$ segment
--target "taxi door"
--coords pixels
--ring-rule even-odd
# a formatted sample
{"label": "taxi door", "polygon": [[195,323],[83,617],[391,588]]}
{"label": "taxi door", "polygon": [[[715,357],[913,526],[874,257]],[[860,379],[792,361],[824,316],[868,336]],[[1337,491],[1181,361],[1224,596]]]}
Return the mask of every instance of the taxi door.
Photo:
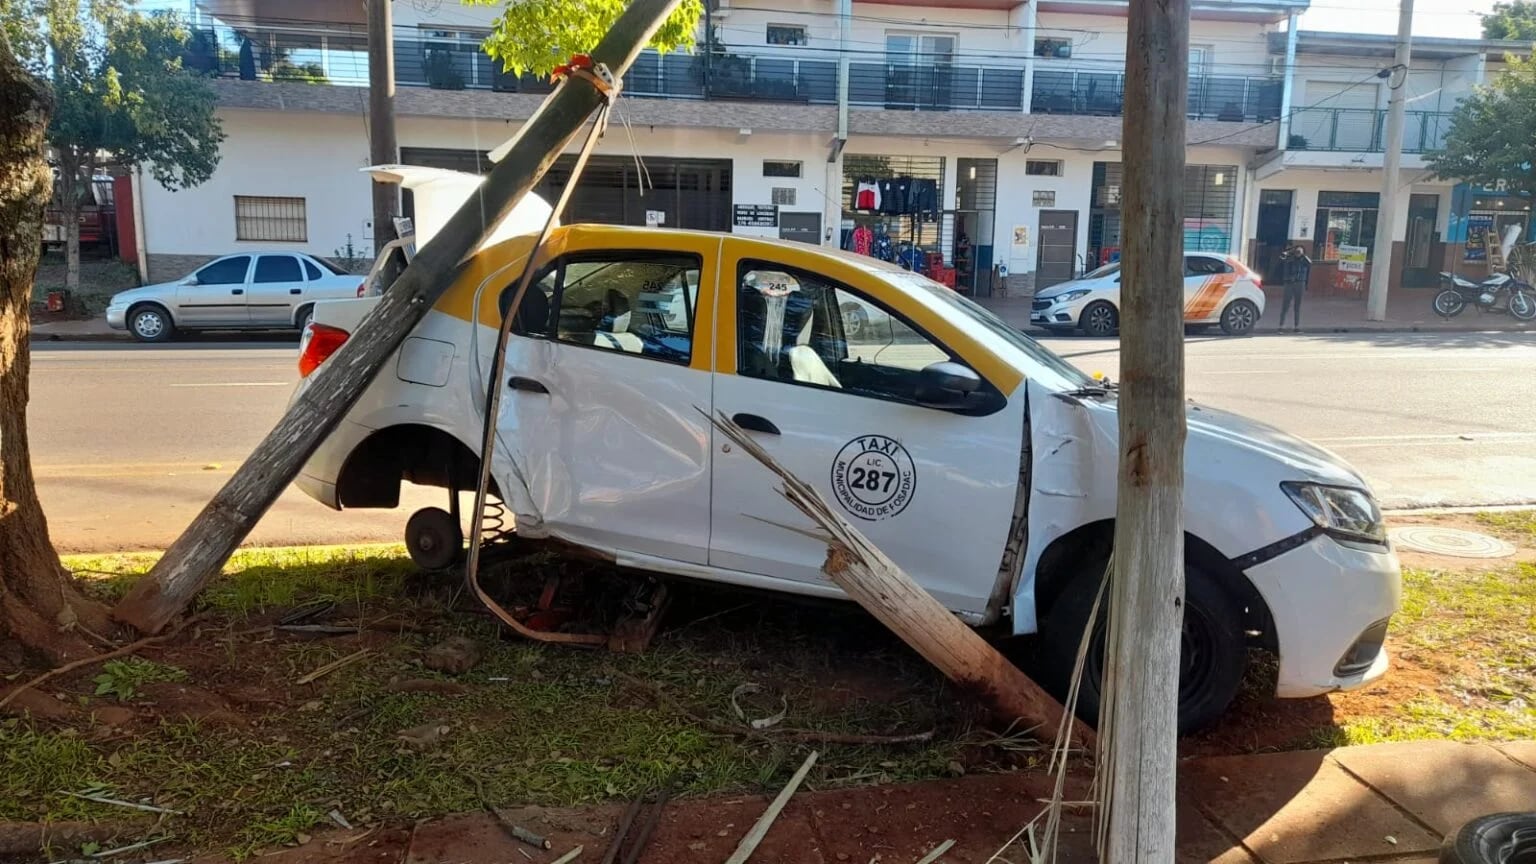
{"label": "taxi door", "polygon": [[[525,485],[535,513],[517,515],[543,524],[538,531],[618,554],[704,564],[708,549],[711,428],[705,414],[711,406],[712,299],[719,238],[660,234],[641,238],[608,229],[568,229],[554,259],[542,268],[520,307],[509,343],[498,432],[517,465],[517,481]],[[506,304],[519,276],[512,274],[503,293]]]}
{"label": "taxi door", "polygon": [[[981,616],[996,585],[1019,480],[1024,401],[1015,373],[989,374],[1004,381],[982,380],[994,401],[985,415],[925,406],[915,397],[920,372],[935,363],[961,363],[985,377],[988,358],[965,353],[941,341],[952,327],[931,309],[861,269],[765,243],[730,238],[721,261],[714,403],[716,412],[732,418],[793,473],[814,485],[826,500],[917,581],[953,610]],[[832,584],[820,570],[826,558],[826,543],[802,533],[815,527],[777,492],[778,481],[754,459],[715,434],[710,566],[798,583],[814,594]]]}

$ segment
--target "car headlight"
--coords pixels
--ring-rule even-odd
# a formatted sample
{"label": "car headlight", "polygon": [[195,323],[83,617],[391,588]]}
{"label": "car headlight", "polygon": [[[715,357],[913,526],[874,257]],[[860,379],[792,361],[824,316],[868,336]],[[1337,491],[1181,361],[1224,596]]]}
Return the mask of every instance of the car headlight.
{"label": "car headlight", "polygon": [[1294,503],[1323,531],[1336,539],[1378,545],[1386,545],[1386,534],[1380,510],[1370,494],[1360,488],[1333,486],[1301,482],[1283,482],[1280,487]]}
{"label": "car headlight", "polygon": [[1087,296],[1092,292],[1088,288],[1066,292],[1055,297],[1056,302],[1068,302],[1080,299]]}

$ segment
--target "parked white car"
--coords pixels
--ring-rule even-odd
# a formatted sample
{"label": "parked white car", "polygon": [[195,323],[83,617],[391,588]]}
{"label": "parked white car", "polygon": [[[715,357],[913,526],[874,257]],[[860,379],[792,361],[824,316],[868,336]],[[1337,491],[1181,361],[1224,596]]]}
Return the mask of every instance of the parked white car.
{"label": "parked white car", "polygon": [[[1192,326],[1219,325],[1227,335],[1241,336],[1250,333],[1262,317],[1265,301],[1260,277],[1235,258],[1215,253],[1191,252],[1184,255],[1185,323]],[[1033,325],[1052,330],[1080,330],[1088,335],[1102,337],[1115,335],[1119,328],[1121,265],[1117,262],[1103,266],[1077,279],[1051,287],[1036,294],[1032,303],[1030,320]]]}
{"label": "parked white car", "polygon": [[[625,568],[820,597],[844,596],[821,572],[826,547],[778,492],[770,474],[711,427],[706,414],[730,416],[820,493],[957,617],[996,632],[1039,635],[1040,677],[1059,690],[1067,679],[1112,541],[1117,481],[1117,394],[941,284],[868,258],[797,243],[709,233],[580,225],[555,229],[531,266],[537,268],[509,343],[492,478],[521,538],[555,538],[594,550]],[[1219,716],[1236,693],[1252,647],[1279,654],[1278,696],[1297,697],[1359,687],[1385,673],[1387,624],[1400,602],[1399,567],[1367,483],[1337,456],[1267,426],[1191,404],[1186,463],[1187,588],[1180,707],[1182,728],[1193,729]],[[407,526],[407,546],[424,566],[451,567],[465,540],[454,502],[477,478],[486,377],[502,308],[527,265],[534,238],[523,236],[478,251],[303,469],[296,485],[330,508],[398,507],[401,481],[446,487],[445,507],[418,510]],[[313,375],[379,301],[371,297],[318,304],[300,352],[299,399]],[[1090,675],[1079,708],[1091,719],[1098,709],[1097,676]]]}
{"label": "parked white car", "polygon": [[158,342],[169,340],[177,330],[301,330],[309,319],[315,301],[357,297],[365,279],[320,258],[303,253],[283,252],[246,252],[217,258],[180,280],[136,288],[113,295],[106,310],[107,323],[112,329],[127,330],[139,341]]}

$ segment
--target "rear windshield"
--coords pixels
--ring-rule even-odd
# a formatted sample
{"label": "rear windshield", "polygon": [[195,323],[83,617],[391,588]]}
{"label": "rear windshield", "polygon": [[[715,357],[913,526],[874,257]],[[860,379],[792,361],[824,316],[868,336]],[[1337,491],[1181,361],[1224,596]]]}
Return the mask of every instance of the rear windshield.
{"label": "rear windshield", "polygon": [[347,270],[340,267],[329,260],[324,258],[315,258],[327,271],[334,275],[351,275]]}

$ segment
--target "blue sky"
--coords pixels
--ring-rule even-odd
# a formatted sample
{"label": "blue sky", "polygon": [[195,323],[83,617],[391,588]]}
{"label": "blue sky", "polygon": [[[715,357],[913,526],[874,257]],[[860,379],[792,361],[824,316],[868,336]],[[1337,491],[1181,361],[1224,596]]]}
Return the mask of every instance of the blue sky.
{"label": "blue sky", "polygon": [[[1392,0],[1315,0],[1302,20],[1303,29],[1380,33],[1396,33],[1398,5]],[[1479,13],[1488,11],[1495,0],[1416,0],[1414,32],[1418,35],[1469,38],[1481,36]],[[189,0],[141,0],[140,7],[148,9],[170,8],[185,11],[189,8]]]}

